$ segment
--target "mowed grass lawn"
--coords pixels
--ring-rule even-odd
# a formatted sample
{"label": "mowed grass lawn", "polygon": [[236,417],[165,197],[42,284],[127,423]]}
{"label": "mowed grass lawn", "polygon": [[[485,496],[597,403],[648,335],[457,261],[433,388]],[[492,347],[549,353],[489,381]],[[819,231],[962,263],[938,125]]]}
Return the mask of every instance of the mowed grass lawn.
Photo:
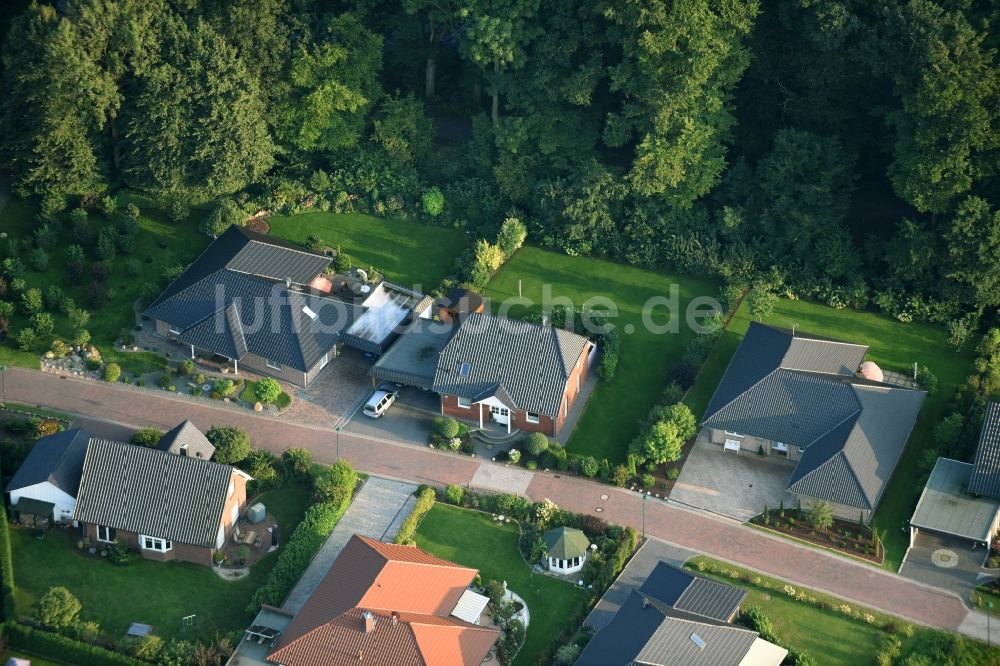
{"label": "mowed grass lawn", "polygon": [[468,243],[463,233],[454,229],[431,226],[405,220],[385,219],[359,213],[341,214],[315,211],[288,216],[277,215],[269,219],[272,235],[306,246],[308,237],[315,234],[331,247],[337,245],[353,259],[355,265],[366,268],[370,265],[383,272],[386,278],[405,287],[426,291],[434,289],[450,271],[456,258],[466,248]]}
{"label": "mowed grass lawn", "polygon": [[[956,388],[969,374],[974,356],[975,343],[969,343],[961,353],[947,343],[947,334],[942,328],[920,323],[903,323],[882,314],[835,309],[813,302],[781,299],[765,323],[871,346],[867,357],[884,369],[911,372],[914,361],[927,366],[940,380],[937,392],[926,399],[902,457],[874,515],[874,523],[886,548],[885,569],[898,570],[908,545],[908,523],[922,489],[916,485],[918,461],[922,452],[934,444],[933,429],[946,414],[948,403]],[[685,400],[700,419],[709,401],[750,323],[745,304],[737,311]]]}
{"label": "mowed grass lawn", "polygon": [[[136,248],[131,255],[118,254],[112,263],[110,273],[105,283],[109,298],[96,307],[87,303],[85,295],[90,280],[88,270],[78,283],[71,280],[65,261],[66,248],[74,242],[71,222],[64,220],[55,245],[49,253],[50,262],[44,271],[35,270],[25,252],[22,257],[27,269],[25,276],[26,288],[39,288],[44,296],[49,285],[58,285],[66,296],[73,298],[77,306],[90,311],[91,317],[86,327],[91,335],[91,342],[99,347],[106,356],[106,360],[119,362],[126,372],[145,372],[162,369],[162,358],[148,353],[124,354],[114,352],[113,343],[123,329],[130,330],[136,325],[132,305],[139,297],[143,283],[162,283],[163,269],[176,264],[188,264],[207,246],[209,239],[197,231],[197,217],[204,213],[196,211],[189,220],[182,223],[171,223],[162,212],[146,206],[147,200],[124,195],[119,197],[119,208],[123,211],[127,203],[134,199],[141,210]],[[36,226],[37,204],[12,196],[0,213],[0,228],[12,238],[29,239]],[[29,325],[28,317],[18,308],[11,322],[9,337],[0,347],[0,363],[37,367],[39,354],[49,348],[52,339],[40,341],[34,351],[24,352],[17,349],[14,338],[20,329]],[[94,247],[99,229],[116,223],[95,210],[90,212],[89,221],[94,243],[84,248],[89,265],[97,260]],[[74,332],[66,317],[56,309],[45,307],[55,318],[55,338],[69,339]],[[142,266],[142,274],[138,276],[129,275],[125,266],[128,258],[138,259]]]}
{"label": "mowed grass lawn", "polygon": [[[719,287],[712,281],[666,274],[592,258],[570,256],[532,247],[524,247],[511,258],[487,286],[486,293],[493,301],[494,313],[505,299],[518,296],[518,280],[523,294],[535,304],[527,310],[541,311],[543,289],[547,284],[553,298],[567,298],[579,309],[595,296],[607,298],[617,307],[619,315],[614,320],[622,334],[621,351],[616,375],[611,381],[598,383],[568,443],[569,451],[617,462],[624,461],[628,444],[638,432],[638,421],[645,417],[662,393],[670,366],[680,358],[688,342],[695,334],[685,325],[687,304],[696,296],[715,296]],[[653,333],[643,323],[643,308],[650,298],[668,296],[673,283],[679,286],[679,333]],[[653,310],[652,320],[660,325],[670,319],[667,308],[659,306]],[[525,306],[511,308],[510,316],[524,315]]]}
{"label": "mowed grass lawn", "polygon": [[[773,623],[775,634],[784,644],[807,652],[817,664],[833,666],[873,664],[875,652],[879,649],[884,630],[880,627],[828,609],[822,609],[808,603],[793,599],[783,592],[784,582],[758,575],[703,556],[697,556],[684,565],[696,573],[698,563],[712,564],[755,577],[770,584],[770,590],[744,580],[702,571],[701,575],[729,584],[749,589],[749,593],[741,607],[758,606]],[[978,664],[1000,664],[1000,648],[988,648],[985,644],[969,641],[969,649]],[[902,644],[902,655],[910,653],[917,641],[943,632],[913,624],[914,634],[908,638],[901,633],[896,634]],[[796,594],[802,592],[826,603],[828,607],[838,606],[846,602],[838,598],[802,588],[795,585]],[[888,621],[902,627],[906,622],[851,604],[852,609],[863,613],[870,612],[882,624]]]}
{"label": "mowed grass lawn", "polygon": [[462,565],[479,569],[484,586],[490,579],[507,582],[508,588],[524,599],[530,615],[530,624],[527,629],[525,642],[514,661],[515,666],[534,666],[539,663],[539,657],[563,629],[574,630],[567,625],[588,602],[588,594],[570,583],[534,572],[523,559],[517,545],[519,534],[517,526],[513,524],[498,525],[488,514],[438,503],[422,520],[415,537],[418,546],[437,556]]}
{"label": "mowed grass lawn", "polygon": [[[33,530],[10,527],[15,581],[15,598],[19,615],[31,615],[38,599],[53,586],[66,586],[82,603],[81,617],[98,622],[113,640],[122,637],[131,622],[140,622],[154,625],[156,634],[166,639],[182,637],[181,617],[197,614],[198,626],[187,634],[190,639],[211,640],[216,633],[244,629],[250,619],[245,612],[245,607],[252,594],[265,582],[267,575],[277,560],[278,552],[268,554],[252,568],[250,575],[237,581],[223,581],[210,567],[178,562],[158,562],[142,559],[131,565],[120,567],[100,558],[81,555],[76,547],[76,537],[68,530],[55,530],[40,540],[35,539]],[[301,519],[308,501],[308,491],[296,488],[284,488],[265,494],[260,499],[275,516],[284,534],[289,535]]]}

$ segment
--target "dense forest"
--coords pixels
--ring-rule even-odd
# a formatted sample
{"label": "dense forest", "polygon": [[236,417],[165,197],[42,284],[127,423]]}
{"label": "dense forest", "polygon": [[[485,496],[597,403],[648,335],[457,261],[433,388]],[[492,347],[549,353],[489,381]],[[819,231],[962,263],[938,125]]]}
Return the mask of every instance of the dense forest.
{"label": "dense forest", "polygon": [[524,219],[533,242],[571,253],[607,256],[638,265],[717,276],[729,285],[758,285],[842,307],[877,307],[902,320],[924,319],[945,323],[958,345],[997,311],[1000,301],[1000,75],[996,48],[1000,5],[989,0],[364,0],[349,3],[304,0],[60,0],[25,4],[5,16],[0,111],[3,127],[2,158],[18,194],[39,198],[42,226],[69,208],[92,205],[105,192],[129,188],[150,193],[179,221],[195,207],[235,211],[320,209],[412,217],[466,229],[471,237],[492,237],[508,214]]}

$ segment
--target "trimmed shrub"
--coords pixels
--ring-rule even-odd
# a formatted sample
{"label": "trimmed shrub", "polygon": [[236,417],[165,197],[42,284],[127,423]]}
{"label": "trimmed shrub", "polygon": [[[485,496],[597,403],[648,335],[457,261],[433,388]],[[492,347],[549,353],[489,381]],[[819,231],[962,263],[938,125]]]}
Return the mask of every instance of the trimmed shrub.
{"label": "trimmed shrub", "polygon": [[152,448],[156,447],[160,439],[163,437],[164,433],[156,428],[147,427],[137,430],[130,439],[131,444]]}
{"label": "trimmed shrub", "polygon": [[451,417],[443,416],[439,416],[434,419],[433,424],[433,432],[443,438],[450,439],[459,435],[459,424],[457,420]]}
{"label": "trimmed shrub", "polygon": [[2,603],[0,607],[3,619],[15,618],[16,614],[16,608],[14,596],[15,587],[8,522],[5,517],[0,522],[0,570],[0,586],[2,586]]}
{"label": "trimmed shrub", "polygon": [[592,478],[596,476],[599,470],[599,462],[592,456],[586,456],[580,460],[580,471],[589,478]]}
{"label": "trimmed shrub", "polygon": [[612,328],[602,335],[599,344],[601,351],[601,358],[600,365],[598,369],[598,375],[600,379],[606,381],[610,380],[615,376],[620,352],[620,335],[617,328]]}
{"label": "trimmed shrub", "polygon": [[394,540],[395,544],[412,544],[413,540],[413,536],[422,518],[433,506],[436,500],[436,496],[435,492],[432,488],[426,487],[417,491],[417,500],[411,513],[403,522]]}
{"label": "trimmed shrub", "polygon": [[103,373],[103,379],[108,382],[116,382],[120,377],[122,372],[120,366],[116,363],[109,363],[105,365]]}
{"label": "trimmed shrub", "polygon": [[214,426],[205,433],[206,437],[215,447],[214,461],[226,464],[238,462],[246,458],[250,451],[250,442],[248,434],[242,429],[235,427],[226,427]]}
{"label": "trimmed shrub", "polygon": [[41,311],[45,307],[41,290],[37,288],[26,289],[21,296],[21,306],[23,311],[27,314],[33,314]]}
{"label": "trimmed shrub", "polygon": [[270,404],[276,401],[281,392],[281,387],[277,380],[269,377],[265,377],[254,384],[253,393],[259,401],[265,404]]}
{"label": "trimmed shrub", "polygon": [[507,452],[507,456],[510,463],[516,464],[520,461],[521,455],[520,451],[517,449],[511,449]]}
{"label": "trimmed shrub", "polygon": [[527,453],[534,456],[539,456],[549,448],[549,440],[543,433],[537,432],[532,432],[525,439],[524,447]]}
{"label": "trimmed shrub", "polygon": [[445,197],[439,188],[435,187],[431,187],[423,193],[421,198],[423,210],[431,217],[437,217],[443,212],[445,204]]}
{"label": "trimmed shrub", "polygon": [[338,504],[349,501],[357,484],[358,478],[357,473],[351,465],[345,460],[341,459],[331,466],[325,468],[316,475],[313,486],[313,497],[318,502]]}

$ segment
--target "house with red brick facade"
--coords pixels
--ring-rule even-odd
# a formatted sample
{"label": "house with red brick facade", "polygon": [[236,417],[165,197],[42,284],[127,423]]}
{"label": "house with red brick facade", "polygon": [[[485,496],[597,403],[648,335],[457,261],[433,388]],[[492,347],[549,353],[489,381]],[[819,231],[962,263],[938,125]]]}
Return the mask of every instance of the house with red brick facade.
{"label": "house with red brick facade", "polygon": [[211,565],[216,550],[221,550],[246,506],[246,483],[252,478],[237,468],[198,457],[92,437],[87,444],[77,495],[74,518],[79,522],[84,535],[91,543],[106,544],[121,541],[147,558],[162,561],[175,560]]}
{"label": "house with red brick facade", "polygon": [[585,337],[553,326],[515,320],[482,313],[471,312],[462,315],[453,334],[437,358],[432,389],[441,396],[441,413],[477,423],[481,427],[491,421],[507,428],[541,432],[554,437],[560,430],[586,382],[595,345]]}

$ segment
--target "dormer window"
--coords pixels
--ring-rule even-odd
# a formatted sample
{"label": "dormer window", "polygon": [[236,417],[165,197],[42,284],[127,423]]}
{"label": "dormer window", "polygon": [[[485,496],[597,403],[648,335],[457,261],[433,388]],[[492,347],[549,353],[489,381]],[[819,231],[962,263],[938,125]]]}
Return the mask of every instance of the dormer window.
{"label": "dormer window", "polygon": [[471,371],[471,364],[467,362],[463,362],[460,366],[459,371],[459,375],[463,377],[469,376]]}

